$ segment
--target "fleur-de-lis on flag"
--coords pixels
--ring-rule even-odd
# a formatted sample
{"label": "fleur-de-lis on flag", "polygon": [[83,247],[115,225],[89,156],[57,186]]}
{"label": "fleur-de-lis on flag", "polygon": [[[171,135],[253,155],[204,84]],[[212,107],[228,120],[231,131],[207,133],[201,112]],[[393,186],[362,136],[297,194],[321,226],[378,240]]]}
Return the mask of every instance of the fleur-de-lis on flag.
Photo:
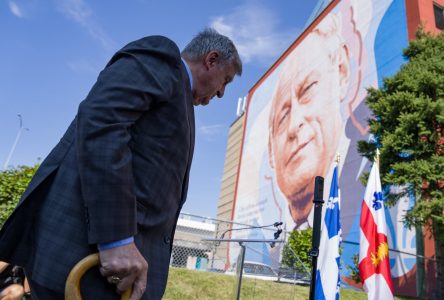
{"label": "fleur-de-lis on flag", "polygon": [[373,202],[372,206],[375,210],[379,210],[382,206],[382,192],[374,192],[373,197],[372,204]]}

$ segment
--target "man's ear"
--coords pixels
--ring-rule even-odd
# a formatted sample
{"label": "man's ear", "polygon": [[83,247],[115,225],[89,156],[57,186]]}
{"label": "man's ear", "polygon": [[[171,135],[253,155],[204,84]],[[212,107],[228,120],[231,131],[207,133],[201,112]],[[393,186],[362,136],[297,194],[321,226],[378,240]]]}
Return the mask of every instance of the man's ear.
{"label": "man's ear", "polygon": [[339,50],[339,62],[338,66],[339,70],[339,74],[340,94],[340,101],[342,102],[345,98],[346,97],[350,81],[350,60],[348,47],[346,45],[342,45],[342,46]]}
{"label": "man's ear", "polygon": [[218,52],[216,51],[211,51],[205,56],[205,60],[204,63],[207,69],[209,69],[215,66],[219,63],[219,56],[220,56]]}
{"label": "man's ear", "polygon": [[272,134],[271,132],[272,128],[269,128],[268,144],[268,148],[269,164],[272,169],[276,168],[275,167],[274,160],[273,149],[271,139],[272,141]]}

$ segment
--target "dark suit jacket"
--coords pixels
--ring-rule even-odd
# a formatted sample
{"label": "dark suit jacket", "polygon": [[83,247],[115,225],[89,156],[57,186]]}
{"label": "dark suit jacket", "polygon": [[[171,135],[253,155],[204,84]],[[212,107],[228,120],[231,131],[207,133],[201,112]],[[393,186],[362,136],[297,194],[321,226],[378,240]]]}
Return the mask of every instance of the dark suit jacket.
{"label": "dark suit jacket", "polygon": [[129,44],[115,54],[102,72],[85,100],[80,104],[77,115],[60,141],[41,165],[17,207],[0,232],[0,259],[23,265],[36,283],[60,292],[64,290],[64,283],[70,270],[77,261],[92,252],[97,252],[96,244],[121,239],[134,235],[137,246],[149,263],[148,285],[146,295],[150,299],[160,299],[164,291],[167,277],[174,230],[180,210],[186,198],[188,179],[194,145],[194,112],[190,81],[176,44],[164,37],[156,36],[144,38]]}

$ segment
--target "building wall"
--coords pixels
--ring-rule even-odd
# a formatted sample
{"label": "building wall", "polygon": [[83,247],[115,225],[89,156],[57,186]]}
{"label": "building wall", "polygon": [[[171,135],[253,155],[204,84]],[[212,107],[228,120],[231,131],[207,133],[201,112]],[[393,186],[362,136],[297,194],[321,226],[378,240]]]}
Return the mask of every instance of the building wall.
{"label": "building wall", "polygon": [[[224,166],[223,176],[222,178],[216,218],[218,220],[227,222],[219,222],[216,227],[215,231],[215,236],[220,238],[223,232],[230,228],[234,206],[234,202],[237,176],[240,160],[243,133],[244,133],[245,114],[243,114],[234,121],[229,130]],[[212,260],[212,267],[226,269],[230,264],[226,262],[227,254],[227,243],[222,243],[216,246],[213,258]],[[218,262],[224,262],[221,264],[217,263],[213,263],[213,261]]]}
{"label": "building wall", "polygon": [[181,213],[178,220],[175,233],[170,265],[176,267],[185,267],[193,269],[206,269],[208,261],[212,258],[213,253],[211,244],[205,243],[202,239],[214,237],[216,222],[212,219],[205,218],[184,213]]}
{"label": "building wall", "polygon": [[[224,166],[224,169],[219,198],[217,212],[217,219],[222,220],[231,221],[233,209],[233,203],[235,194],[236,182],[238,174],[238,168],[240,159],[242,139],[244,129],[245,117],[245,113],[235,121],[231,126],[229,130],[228,140]],[[425,27],[426,31],[436,33],[440,31],[435,25],[433,6],[434,3],[444,7],[444,0],[405,0],[406,6],[406,14],[409,40],[414,39],[417,28],[422,23]]]}
{"label": "building wall", "polygon": [[[222,182],[218,206],[217,219],[231,221],[235,204],[234,200],[236,192],[236,182],[238,175],[238,169],[240,161],[242,138],[244,132],[245,114],[242,117],[235,121],[230,128]],[[405,17],[408,36],[408,40],[414,39],[416,31],[419,25],[422,23],[426,31],[434,33],[439,32],[435,24],[435,18],[433,8],[434,2],[444,8],[444,0],[405,0]],[[414,284],[416,269],[416,265],[408,273],[403,276],[396,277],[395,282],[397,293],[407,295],[416,293]],[[433,248],[433,240],[427,238],[424,240],[425,246],[425,257],[431,257],[434,255]],[[426,272],[432,274],[425,279],[429,282],[433,280],[434,266],[426,266]],[[393,28],[390,24],[386,24],[385,30]],[[259,80],[258,85],[267,78],[265,76]],[[281,58],[272,68],[270,72],[278,65]],[[385,48],[386,43],[381,43],[381,48]],[[224,228],[220,228],[215,231],[223,232]],[[251,94],[255,93],[255,87],[251,90]],[[218,254],[223,255],[223,251],[219,251]],[[384,59],[389,60],[385,56]],[[232,220],[239,222],[238,220]]]}
{"label": "building wall", "polygon": [[233,208],[233,204],[238,168],[240,159],[242,139],[244,127],[245,115],[242,115],[232,124],[229,130],[228,140],[224,166],[224,170],[222,179],[216,218],[219,220],[231,221]]}
{"label": "building wall", "polygon": [[414,39],[416,30],[421,23],[423,24],[426,31],[434,33],[438,33],[440,30],[436,28],[435,24],[435,20],[433,8],[433,4],[435,3],[444,8],[444,0],[405,0],[406,7],[408,30],[408,36],[409,40]]}
{"label": "building wall", "polygon": [[203,219],[199,220],[192,220],[185,214],[181,214],[178,220],[175,233],[174,240],[184,240],[197,243],[201,242],[202,238],[210,238],[214,237],[216,225],[215,223],[209,223],[208,220]]}

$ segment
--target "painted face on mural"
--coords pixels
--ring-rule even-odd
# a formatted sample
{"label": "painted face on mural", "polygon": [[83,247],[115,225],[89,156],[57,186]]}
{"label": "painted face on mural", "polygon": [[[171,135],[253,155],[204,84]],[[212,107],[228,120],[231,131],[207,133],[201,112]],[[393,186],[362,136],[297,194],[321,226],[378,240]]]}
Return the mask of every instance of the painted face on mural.
{"label": "painted face on mural", "polygon": [[298,223],[305,221],[311,209],[315,176],[326,176],[335,156],[336,151],[343,129],[343,122],[340,111],[340,102],[344,99],[348,83],[349,69],[347,50],[336,38],[332,38],[320,33],[313,32],[288,56],[279,78],[274,95],[270,116],[269,148],[270,164],[275,170],[277,182],[282,192],[288,200],[291,213],[294,220]]}

